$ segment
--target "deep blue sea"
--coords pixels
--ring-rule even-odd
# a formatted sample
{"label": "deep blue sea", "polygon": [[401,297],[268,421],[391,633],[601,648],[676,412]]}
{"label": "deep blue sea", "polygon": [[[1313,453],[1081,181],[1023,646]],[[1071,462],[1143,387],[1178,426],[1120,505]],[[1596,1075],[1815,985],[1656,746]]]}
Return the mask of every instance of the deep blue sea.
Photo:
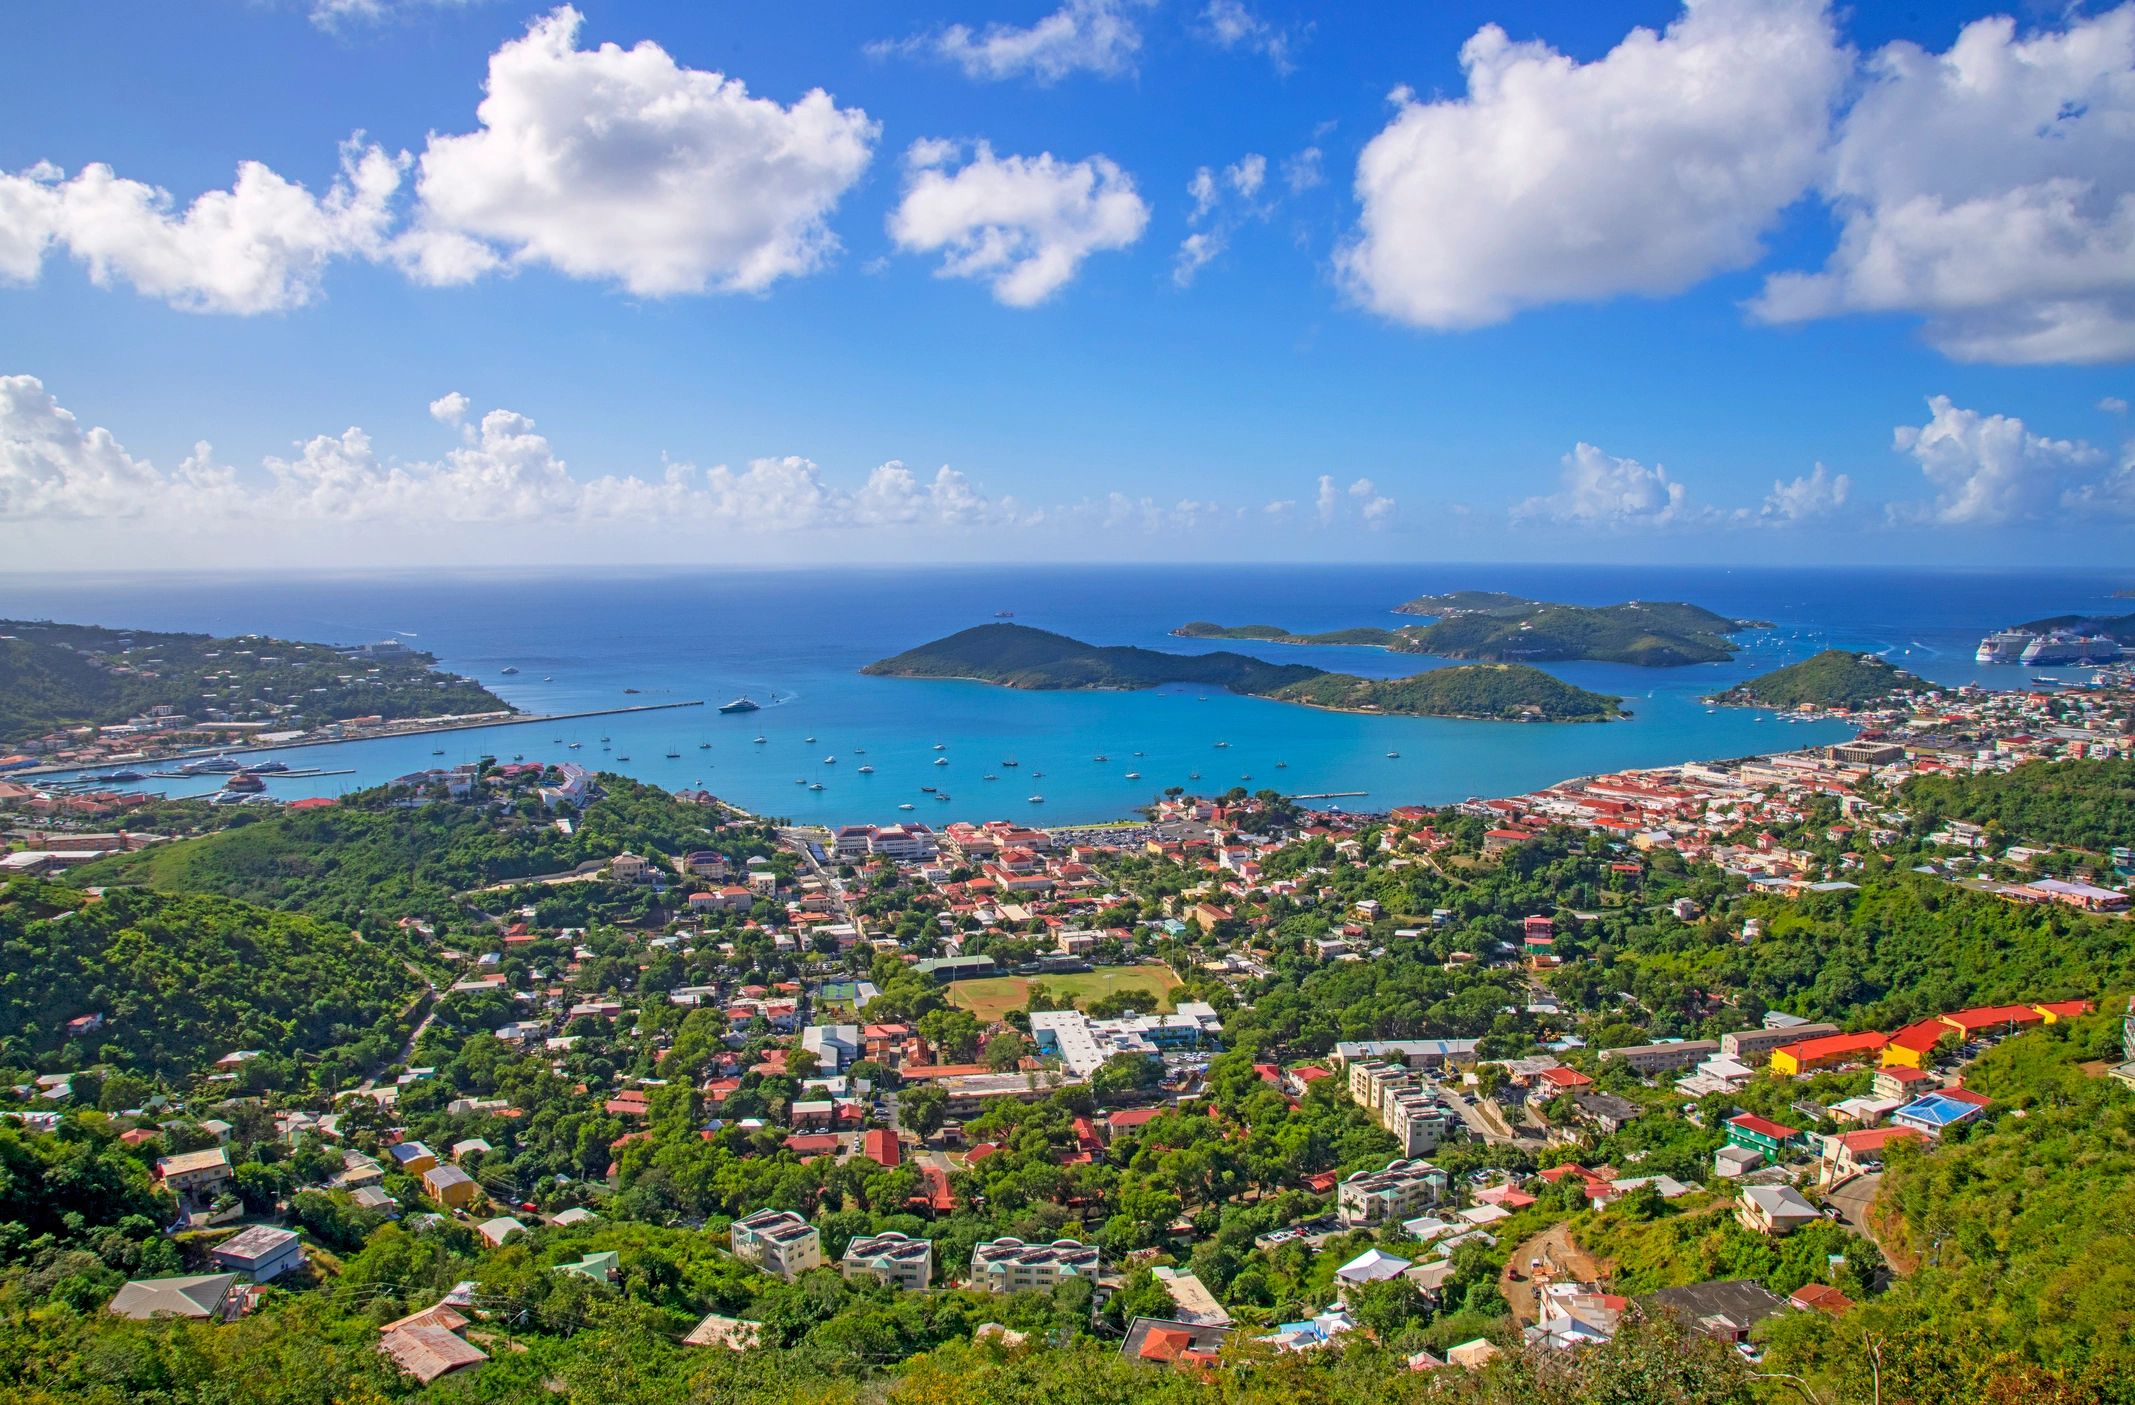
{"label": "deep blue sea", "polygon": [[[0,616],[350,643],[399,638],[535,713],[702,699],[703,708],[288,750],[291,766],[353,769],[349,775],[271,782],[279,798],[339,793],[415,770],[490,755],[603,765],[669,788],[701,786],[756,812],[814,822],[1014,818],[1054,824],[1120,817],[1172,784],[1211,791],[1242,783],[1295,793],[1364,792],[1338,803],[1358,810],[1511,793],[1596,771],[1739,755],[1838,739],[1846,728],[1702,705],[1700,698],[1732,682],[1832,646],[1878,651],[1933,680],[2015,686],[2026,670],[1974,663],[1976,642],[1989,629],[2054,613],[2135,609],[2112,598],[2135,574],[1509,565],[1378,565],[582,571],[339,575],[0,575]],[[1547,664],[1571,683],[1626,697],[1632,720],[1604,725],[1534,725],[1352,716],[1180,687],[1137,693],[1023,693],[976,684],[863,677],[862,664],[1012,610],[1016,621],[1096,642],[1178,650],[1227,648],[1354,673],[1394,677],[1443,663],[1384,651],[1184,641],[1167,632],[1190,619],[1281,625],[1301,632],[1399,621],[1390,608],[1422,592],[1488,588],[1577,603],[1672,599],[1773,622],[1730,664],[1657,670],[1606,664]],[[720,716],[715,706],[742,693],[770,705],[752,715]],[[149,783],[171,795],[213,789],[216,781]]]}

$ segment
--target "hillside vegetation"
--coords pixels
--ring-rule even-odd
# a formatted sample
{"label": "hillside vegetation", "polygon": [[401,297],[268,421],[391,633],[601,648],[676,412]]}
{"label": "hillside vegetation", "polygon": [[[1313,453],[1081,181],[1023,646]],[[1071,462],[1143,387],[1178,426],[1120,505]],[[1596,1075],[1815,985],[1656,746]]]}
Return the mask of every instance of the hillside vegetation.
{"label": "hillside vegetation", "polygon": [[[387,1055],[398,1037],[394,1022],[423,986],[395,951],[358,941],[347,928],[219,897],[113,890],[100,901],[54,885],[19,881],[0,888],[0,1048],[6,1063],[64,1072],[93,1061],[166,1078],[181,1078],[236,1050],[257,1050],[271,1060],[318,1059],[325,1068],[351,1071]],[[67,1021],[94,1013],[104,1016],[101,1028],[70,1037]]]}
{"label": "hillside vegetation", "polygon": [[1715,697],[1714,701],[1729,705],[1786,708],[1812,707],[1857,710],[1887,702],[1899,693],[1931,687],[1919,677],[1876,656],[1835,648],[1736,685]]}
{"label": "hillside vegetation", "polygon": [[1573,687],[1536,670],[1449,669],[1396,680],[1367,679],[1299,665],[1281,666],[1234,653],[1174,654],[1125,646],[1101,647],[1026,626],[999,624],[976,627],[867,666],[862,672],[884,676],[969,679],[1028,689],[1134,689],[1176,683],[1223,687],[1237,693],[1334,709],[1406,715],[1513,720],[1601,720],[1615,716],[1618,700]]}
{"label": "hillside vegetation", "polygon": [[409,793],[384,787],[356,793],[330,808],[276,814],[204,836],[159,845],[76,869],[69,879],[82,884],[135,884],[166,891],[212,893],[354,921],[359,913],[397,917],[443,913],[455,893],[518,879],[563,872],[625,852],[673,856],[705,847],[740,856],[771,851],[769,843],[710,833],[715,813],[622,775],[600,773],[597,794],[564,833],[525,785],[506,809],[434,798],[409,806]]}
{"label": "hillside vegetation", "polygon": [[1171,632],[1177,637],[1231,639],[1299,645],[1375,647],[1409,651],[1407,636],[1403,632],[1365,626],[1306,634],[1267,624],[1224,626],[1206,621],[1192,621]]}
{"label": "hillside vegetation", "polygon": [[1508,721],[1607,721],[1619,715],[1620,698],[1581,689],[1534,668],[1517,665],[1471,665],[1441,669],[1399,679],[1366,679],[1330,673],[1302,683],[1290,684],[1269,695],[1277,699],[1338,709]]}
{"label": "hillside vegetation", "polygon": [[295,727],[370,715],[405,718],[512,710],[509,704],[470,679],[435,671],[433,655],[412,650],[377,659],[357,659],[332,646],[254,636],[219,638],[204,634],[127,631],[38,621],[0,620],[0,739],[24,739],[67,726],[116,724],[160,706],[197,720],[211,707],[239,720],[272,717],[277,725]]}
{"label": "hillside vegetation", "polygon": [[2009,839],[2096,849],[2135,843],[2135,760],[2072,760],[2025,764],[2005,773],[1919,775],[1907,782],[1902,795],[1908,811],[1930,826],[1955,819],[1992,827]]}
{"label": "hillside vegetation", "polygon": [[1422,596],[1396,607],[1396,613],[1436,616],[1432,624],[1402,631],[1407,647],[1436,656],[1507,662],[1578,659],[1660,667],[1726,661],[1734,655],[1731,633],[1758,626],[1756,622],[1731,619],[1698,606],[1680,602],[1632,602],[1594,607],[1531,601],[1492,592],[1461,592],[1450,595]]}

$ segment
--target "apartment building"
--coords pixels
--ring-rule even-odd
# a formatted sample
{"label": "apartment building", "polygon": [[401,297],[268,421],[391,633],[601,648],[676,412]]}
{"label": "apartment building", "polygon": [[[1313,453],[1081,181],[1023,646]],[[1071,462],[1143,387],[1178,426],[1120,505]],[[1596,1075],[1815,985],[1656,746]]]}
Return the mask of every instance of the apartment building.
{"label": "apartment building", "polygon": [[849,1244],[840,1262],[840,1272],[849,1280],[862,1275],[872,1275],[904,1291],[923,1291],[931,1285],[933,1261],[931,1241],[914,1239],[897,1231],[855,1237]]}
{"label": "apartment building", "polygon": [[1030,1244],[1010,1236],[976,1246],[972,1252],[971,1277],[974,1286],[990,1292],[1046,1291],[1067,1278],[1096,1278],[1101,1255],[1096,1247],[1065,1238],[1046,1244]]}
{"label": "apartment building", "polygon": [[1599,1056],[1602,1062],[1620,1062],[1642,1077],[1661,1072],[1691,1067],[1721,1052],[1722,1046],[1717,1040],[1679,1040],[1603,1050]]}
{"label": "apartment building", "polygon": [[1437,1205],[1447,1192],[1448,1176],[1427,1161],[1405,1158],[1392,1161],[1380,1171],[1358,1171],[1342,1182],[1337,1191],[1337,1206],[1344,1223],[1351,1229],[1403,1221],[1419,1210]]}
{"label": "apartment building", "polygon": [[769,1273],[790,1281],[823,1263],[820,1234],[808,1221],[787,1210],[764,1209],[734,1222],[730,1231],[731,1248],[735,1256]]}
{"label": "apartment building", "polygon": [[1810,1022],[1778,1028],[1760,1028],[1723,1034],[1720,1039],[1720,1053],[1727,1058],[1752,1067],[1762,1063],[1773,1050],[1787,1045],[1838,1033],[1837,1027],[1831,1024]]}

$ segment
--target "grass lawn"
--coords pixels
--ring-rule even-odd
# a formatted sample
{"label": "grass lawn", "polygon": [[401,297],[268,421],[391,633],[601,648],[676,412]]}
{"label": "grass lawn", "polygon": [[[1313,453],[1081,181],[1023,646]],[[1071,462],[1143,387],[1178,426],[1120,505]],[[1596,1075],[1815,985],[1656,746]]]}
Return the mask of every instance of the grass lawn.
{"label": "grass lawn", "polygon": [[[1098,968],[1092,972],[1049,975],[1034,978],[1051,991],[1073,997],[1079,1007],[1115,991],[1143,992],[1154,998],[1154,1013],[1171,1009],[1170,992],[1182,983],[1166,966],[1149,965]],[[948,1000],[985,1021],[999,1021],[1008,1011],[1025,1005],[1033,978],[1007,976],[957,982],[948,987]]]}

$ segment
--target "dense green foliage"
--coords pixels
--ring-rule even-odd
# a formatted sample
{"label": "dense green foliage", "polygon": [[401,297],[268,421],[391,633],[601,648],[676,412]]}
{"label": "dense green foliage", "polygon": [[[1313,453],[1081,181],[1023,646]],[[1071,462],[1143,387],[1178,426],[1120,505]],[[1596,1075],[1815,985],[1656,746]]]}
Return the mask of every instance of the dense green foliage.
{"label": "dense green foliage", "polygon": [[[397,1019],[423,985],[397,953],[361,942],[344,928],[219,897],[113,890],[100,901],[54,885],[19,881],[0,888],[0,1049],[6,1062],[64,1072],[94,1062],[168,1078],[182,1077],[237,1049],[261,1051],[261,1073],[285,1071],[289,1059],[316,1060],[322,1071],[351,1072],[391,1051]],[[93,1013],[105,1017],[101,1028],[69,1037],[66,1022]]]}
{"label": "dense green foliage", "polygon": [[1277,699],[1345,710],[1512,721],[1605,721],[1617,717],[1621,699],[1576,687],[1538,669],[1521,665],[1469,665],[1435,670],[1400,679],[1365,679],[1330,673],[1305,682],[1288,684],[1269,695]]}
{"label": "dense green foliage", "polygon": [[1752,625],[1682,602],[1633,602],[1597,607],[1531,601],[1490,592],[1462,592],[1450,596],[1423,596],[1397,607],[1397,613],[1437,616],[1432,624],[1402,632],[1406,647],[1438,656],[1509,662],[1579,659],[1661,667],[1729,660],[1735,647],[1727,636]]}
{"label": "dense green foliage", "polygon": [[1206,621],[1193,621],[1173,631],[1177,637],[1233,639],[1300,645],[1376,647],[1400,650],[1406,648],[1406,637],[1402,632],[1366,626],[1303,634],[1277,626],[1261,624],[1237,626],[1224,626]]}
{"label": "dense green foliage", "polygon": [[162,705],[195,719],[208,707],[242,718],[272,715],[279,725],[297,726],[370,715],[405,718],[511,710],[510,705],[470,679],[434,671],[434,657],[414,650],[360,662],[335,647],[254,636],[219,638],[203,634],[130,631],[0,619],[0,739],[36,736],[66,725],[118,723]]}
{"label": "dense green foliage", "polygon": [[1017,688],[1144,688],[1172,682],[1224,687],[1234,692],[1335,709],[1407,715],[1512,720],[1599,720],[1614,716],[1616,699],[1575,688],[1536,670],[1449,669],[1396,680],[1367,679],[1298,665],[1280,666],[1234,653],[1172,654],[1126,646],[1100,647],[1025,626],[999,624],[976,627],[867,666],[862,672],[903,677],[975,679]]}
{"label": "dense green foliage", "polygon": [[719,814],[622,775],[600,773],[597,797],[575,816],[567,834],[541,806],[532,774],[506,793],[507,808],[459,802],[391,786],[356,792],[333,807],[265,816],[209,835],[151,847],[76,870],[71,877],[82,884],[137,884],[168,891],[221,893],[280,908],[296,908],[353,922],[359,916],[443,915],[456,893],[521,879],[564,872],[623,853],[673,856],[699,849],[717,849],[737,859],[772,851],[767,832],[712,831]]}
{"label": "dense green foliage", "polygon": [[877,675],[928,678],[967,678],[1025,689],[1141,689],[1174,682],[1219,687],[1242,693],[1258,693],[1317,675],[1318,670],[1296,665],[1276,665],[1235,653],[1174,654],[1128,646],[1093,646],[1056,633],[1013,624],[989,624],[968,629],[866,666],[861,672]]}
{"label": "dense green foliage", "polygon": [[2030,763],[2005,773],[1919,775],[1906,783],[1901,798],[1910,814],[1927,827],[1955,819],[1988,826],[2000,838],[2037,844],[2064,844],[2094,850],[2135,843],[2135,760],[2106,759]]}
{"label": "dense green foliage", "polygon": [[1809,707],[1860,709],[1883,704],[1899,693],[1929,687],[1920,678],[1874,655],[1834,648],[1739,684],[1719,695],[1715,700],[1733,705],[1786,708]]}

